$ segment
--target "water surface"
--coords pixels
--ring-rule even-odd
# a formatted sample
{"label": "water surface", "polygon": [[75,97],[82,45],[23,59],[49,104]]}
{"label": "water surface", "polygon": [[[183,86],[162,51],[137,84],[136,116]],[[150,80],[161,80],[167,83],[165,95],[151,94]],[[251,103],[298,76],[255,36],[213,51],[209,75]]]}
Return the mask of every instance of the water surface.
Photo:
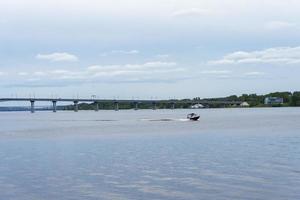
{"label": "water surface", "polygon": [[191,110],[173,110],[105,111],[95,112],[89,111],[52,113],[48,112],[39,112],[32,114],[25,112],[0,112],[0,199],[15,200],[54,200],[59,199],[74,200],[85,199],[89,200],[108,199],[135,199],[139,200],[166,199],[172,200],[181,199],[288,199],[300,199],[300,108],[267,108],[265,109],[219,109],[199,110],[201,117],[200,122],[190,122],[185,119],[186,114]]}

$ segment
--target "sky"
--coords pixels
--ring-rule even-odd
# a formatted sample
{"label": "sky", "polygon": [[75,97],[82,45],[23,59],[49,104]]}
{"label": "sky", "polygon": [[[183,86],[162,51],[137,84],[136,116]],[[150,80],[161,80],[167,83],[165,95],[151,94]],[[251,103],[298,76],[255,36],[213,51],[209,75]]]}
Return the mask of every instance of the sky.
{"label": "sky", "polygon": [[0,3],[0,97],[90,97],[95,94],[98,98],[131,99],[156,99],[229,96],[233,94],[254,93],[262,94],[277,91],[300,91],[300,11],[300,1],[295,0],[152,0],[3,0]]}

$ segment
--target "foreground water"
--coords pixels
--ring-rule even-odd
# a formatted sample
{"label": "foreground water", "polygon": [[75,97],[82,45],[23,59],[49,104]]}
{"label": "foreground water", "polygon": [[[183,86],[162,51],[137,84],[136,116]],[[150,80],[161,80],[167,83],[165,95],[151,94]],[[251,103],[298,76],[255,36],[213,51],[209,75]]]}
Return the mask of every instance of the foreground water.
{"label": "foreground water", "polygon": [[258,200],[273,199],[300,199],[300,109],[294,108],[278,108],[274,109],[218,109],[200,110],[201,120],[197,122],[191,122],[184,119],[189,110],[155,110],[123,111],[77,112],[60,112],[56,113],[40,112],[33,114],[23,112],[9,113],[0,113],[0,199],[11,200],[79,200],[120,199],[124,200],[163,199],[175,200],[180,199],[253,199]]}

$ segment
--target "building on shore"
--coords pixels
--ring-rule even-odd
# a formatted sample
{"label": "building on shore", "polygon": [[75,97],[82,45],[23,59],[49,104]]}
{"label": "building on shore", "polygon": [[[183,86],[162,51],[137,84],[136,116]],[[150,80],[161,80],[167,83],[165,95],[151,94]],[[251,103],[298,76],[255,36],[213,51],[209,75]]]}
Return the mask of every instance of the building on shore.
{"label": "building on shore", "polygon": [[265,105],[270,105],[279,104],[283,104],[283,98],[277,97],[266,97],[264,101]]}
{"label": "building on shore", "polygon": [[250,104],[247,102],[242,102],[240,105],[240,107],[250,107]]}
{"label": "building on shore", "polygon": [[206,107],[201,104],[196,104],[189,107],[192,109],[199,109],[204,108]]}

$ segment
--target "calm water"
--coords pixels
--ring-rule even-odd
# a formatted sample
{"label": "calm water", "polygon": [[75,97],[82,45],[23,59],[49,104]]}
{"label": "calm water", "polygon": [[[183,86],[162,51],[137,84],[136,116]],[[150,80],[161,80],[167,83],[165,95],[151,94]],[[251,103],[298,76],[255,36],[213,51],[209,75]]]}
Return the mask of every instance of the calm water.
{"label": "calm water", "polygon": [[202,118],[200,122],[191,122],[184,119],[189,110],[106,111],[94,112],[60,112],[56,113],[40,112],[33,114],[23,112],[15,113],[0,113],[0,200],[80,200],[84,199],[89,200],[121,200],[166,199],[170,200],[185,199],[214,199],[262,199],[283,200],[300,199],[300,109],[290,108],[278,108],[276,109],[223,109],[199,110]]}

